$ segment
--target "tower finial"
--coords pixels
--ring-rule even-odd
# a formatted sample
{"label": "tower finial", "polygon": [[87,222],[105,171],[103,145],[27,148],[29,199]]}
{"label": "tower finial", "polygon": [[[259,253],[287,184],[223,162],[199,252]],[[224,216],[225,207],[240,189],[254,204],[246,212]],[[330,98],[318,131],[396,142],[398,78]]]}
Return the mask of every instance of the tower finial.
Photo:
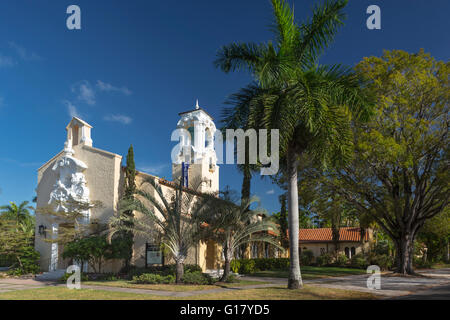
{"label": "tower finial", "polygon": [[196,109],[197,109],[201,108],[199,107],[198,98],[196,101]]}

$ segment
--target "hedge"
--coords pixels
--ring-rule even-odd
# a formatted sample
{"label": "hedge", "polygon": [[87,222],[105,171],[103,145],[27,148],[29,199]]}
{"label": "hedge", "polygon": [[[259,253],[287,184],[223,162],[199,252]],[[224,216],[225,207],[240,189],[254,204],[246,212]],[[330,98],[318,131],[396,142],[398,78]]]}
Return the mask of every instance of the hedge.
{"label": "hedge", "polygon": [[254,259],[239,259],[231,261],[231,270],[236,273],[245,274],[252,273],[256,271],[277,270],[287,270],[289,267],[289,258],[256,258]]}

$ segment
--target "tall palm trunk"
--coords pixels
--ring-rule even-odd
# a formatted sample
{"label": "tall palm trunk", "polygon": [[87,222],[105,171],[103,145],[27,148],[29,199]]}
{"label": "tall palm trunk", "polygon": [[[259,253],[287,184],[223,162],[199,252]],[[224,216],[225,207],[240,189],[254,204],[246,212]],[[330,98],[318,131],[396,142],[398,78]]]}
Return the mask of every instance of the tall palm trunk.
{"label": "tall palm trunk", "polygon": [[182,281],[184,274],[184,268],[183,261],[181,260],[176,260],[176,283],[178,284],[182,283]]}
{"label": "tall palm trunk", "polygon": [[220,280],[224,282],[226,282],[230,274],[231,268],[231,262],[233,255],[232,248],[231,250],[227,244],[225,244],[224,247],[223,251],[225,260],[224,271],[224,272]]}
{"label": "tall palm trunk", "polygon": [[297,167],[298,167],[297,155],[293,150],[289,150],[287,156],[288,184],[288,209],[289,235],[290,267],[288,286],[289,289],[297,289],[303,287],[300,268],[299,257],[299,218],[298,195]]}
{"label": "tall palm trunk", "polygon": [[251,182],[252,176],[250,168],[250,165],[247,163],[243,165],[243,178],[241,196],[241,202],[244,203],[249,200],[251,191]]}

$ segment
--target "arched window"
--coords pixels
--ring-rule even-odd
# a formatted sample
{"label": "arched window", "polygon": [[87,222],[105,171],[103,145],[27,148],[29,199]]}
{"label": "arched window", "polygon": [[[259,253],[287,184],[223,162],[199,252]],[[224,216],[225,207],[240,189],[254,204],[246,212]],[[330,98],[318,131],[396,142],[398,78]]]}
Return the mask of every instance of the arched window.
{"label": "arched window", "polygon": [[213,146],[213,137],[209,128],[206,128],[205,133],[205,148],[212,148]]}
{"label": "arched window", "polygon": [[351,257],[355,255],[356,254],[356,250],[355,247],[351,247]]}
{"label": "arched window", "polygon": [[350,258],[350,251],[349,247],[345,247],[345,255],[348,257],[346,258]]}

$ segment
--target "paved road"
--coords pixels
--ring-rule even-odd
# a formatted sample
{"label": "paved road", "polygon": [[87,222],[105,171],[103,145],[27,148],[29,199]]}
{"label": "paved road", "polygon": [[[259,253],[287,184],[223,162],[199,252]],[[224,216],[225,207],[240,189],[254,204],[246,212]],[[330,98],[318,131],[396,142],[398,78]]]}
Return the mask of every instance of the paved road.
{"label": "paved road", "polygon": [[401,296],[393,298],[395,300],[450,300],[450,284],[447,285],[434,287],[429,289],[424,290],[411,294],[403,296]]}
{"label": "paved road", "polygon": [[[397,298],[425,290],[431,288],[450,285],[450,268],[445,269],[437,269],[421,270],[420,273],[426,277],[394,276],[387,274],[381,274],[381,290],[376,290],[367,288],[367,280],[369,275],[365,274],[309,280],[304,280],[305,284],[328,288],[343,289],[363,292],[367,292],[378,295],[382,298]],[[260,280],[265,279],[274,283],[281,284],[287,284],[287,279],[265,278],[255,278],[245,277],[249,280]],[[445,295],[445,290],[442,290],[442,294]]]}

